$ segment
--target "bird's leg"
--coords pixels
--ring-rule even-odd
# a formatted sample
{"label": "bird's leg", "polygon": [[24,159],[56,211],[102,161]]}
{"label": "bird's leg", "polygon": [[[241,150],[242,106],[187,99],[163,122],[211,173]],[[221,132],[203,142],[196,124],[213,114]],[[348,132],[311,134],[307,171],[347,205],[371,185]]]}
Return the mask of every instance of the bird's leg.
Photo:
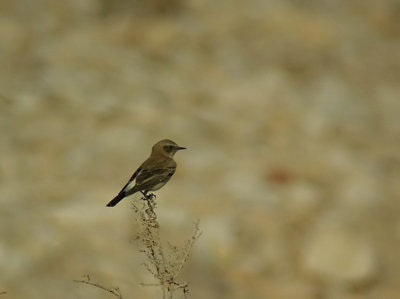
{"label": "bird's leg", "polygon": [[148,194],[149,191],[140,191],[143,195],[144,196],[144,200],[149,200],[153,203],[154,203],[153,201],[156,197],[156,195],[152,193],[150,193]]}
{"label": "bird's leg", "polygon": [[150,201],[149,203],[150,199],[148,195],[147,196],[148,191],[139,191],[141,192],[143,196],[142,199],[146,201],[149,206],[150,206]]}
{"label": "bird's leg", "polygon": [[147,194],[148,192],[148,190],[144,190],[146,191],[140,191],[143,195],[143,200],[145,200],[146,201],[149,208],[149,209],[146,210],[149,216],[150,216],[149,211],[152,215],[152,217],[155,217],[155,213],[154,210],[156,206],[156,202],[154,200],[156,197],[153,193]]}
{"label": "bird's leg", "polygon": [[139,191],[142,193],[146,200],[153,199],[157,198],[156,197],[156,195],[152,193],[150,193],[148,194],[149,191],[147,190],[145,191]]}

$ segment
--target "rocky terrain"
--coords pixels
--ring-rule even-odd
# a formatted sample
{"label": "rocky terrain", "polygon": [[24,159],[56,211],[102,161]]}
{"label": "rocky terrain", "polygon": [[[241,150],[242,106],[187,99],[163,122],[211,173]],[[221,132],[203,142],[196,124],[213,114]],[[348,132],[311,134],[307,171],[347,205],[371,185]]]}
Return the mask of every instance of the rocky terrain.
{"label": "rocky terrain", "polygon": [[140,163],[148,156],[151,145],[163,138],[169,138],[189,149],[177,154],[178,169],[170,183],[157,193],[157,210],[165,240],[181,245],[191,234],[193,221],[199,218],[202,235],[195,245],[181,278],[189,282],[192,298],[355,299],[398,298],[400,293],[400,31],[400,2],[396,0],[215,1],[181,0],[124,1],[120,0],[55,1],[47,0],[1,0],[0,5],[0,220],[0,291],[6,291],[4,298],[111,298],[107,292],[72,282],[88,272],[97,281],[109,286],[119,286],[125,298],[161,298],[159,289],[139,285],[153,280],[141,265],[143,258],[134,242],[135,218],[128,199],[112,209],[104,206],[115,195]]}

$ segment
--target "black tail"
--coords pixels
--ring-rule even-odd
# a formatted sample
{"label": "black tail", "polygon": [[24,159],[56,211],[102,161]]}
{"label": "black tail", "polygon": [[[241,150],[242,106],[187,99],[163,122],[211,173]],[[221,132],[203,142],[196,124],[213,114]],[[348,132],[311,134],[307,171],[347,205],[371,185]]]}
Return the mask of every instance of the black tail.
{"label": "black tail", "polygon": [[106,206],[109,207],[113,207],[119,203],[125,196],[125,194],[121,192],[122,193],[120,193],[109,202]]}

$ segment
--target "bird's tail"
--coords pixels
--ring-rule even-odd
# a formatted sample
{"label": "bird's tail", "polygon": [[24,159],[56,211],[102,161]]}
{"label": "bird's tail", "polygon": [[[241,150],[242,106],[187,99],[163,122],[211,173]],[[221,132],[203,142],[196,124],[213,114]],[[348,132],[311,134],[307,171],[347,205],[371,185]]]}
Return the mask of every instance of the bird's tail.
{"label": "bird's tail", "polygon": [[126,195],[122,192],[120,193],[109,202],[106,206],[109,207],[113,207],[119,203],[125,196]]}

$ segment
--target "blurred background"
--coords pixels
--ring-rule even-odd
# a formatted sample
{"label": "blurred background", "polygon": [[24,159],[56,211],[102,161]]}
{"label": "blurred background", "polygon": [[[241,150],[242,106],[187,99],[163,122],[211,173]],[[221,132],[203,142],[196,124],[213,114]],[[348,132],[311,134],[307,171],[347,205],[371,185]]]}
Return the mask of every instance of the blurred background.
{"label": "blurred background", "polygon": [[94,280],[106,286],[119,286],[125,298],[161,298],[158,288],[141,287],[140,282],[154,282],[142,264],[143,258],[134,242],[135,218],[128,199],[111,209],[104,206],[117,193],[139,164],[149,155],[151,146],[160,139],[169,138],[189,149],[177,154],[178,170],[169,184],[157,193],[158,211],[164,239],[179,245],[191,236],[193,220],[200,219],[201,235],[180,279],[189,281],[192,298],[356,299],[361,298],[398,298],[400,291],[400,97],[400,2],[396,0],[289,0],[271,1],[149,0],[79,0],[63,1],[41,0],[1,0],[0,5],[0,227],[0,291],[8,291],[4,298],[111,298],[107,292],[71,282],[89,272]]}

